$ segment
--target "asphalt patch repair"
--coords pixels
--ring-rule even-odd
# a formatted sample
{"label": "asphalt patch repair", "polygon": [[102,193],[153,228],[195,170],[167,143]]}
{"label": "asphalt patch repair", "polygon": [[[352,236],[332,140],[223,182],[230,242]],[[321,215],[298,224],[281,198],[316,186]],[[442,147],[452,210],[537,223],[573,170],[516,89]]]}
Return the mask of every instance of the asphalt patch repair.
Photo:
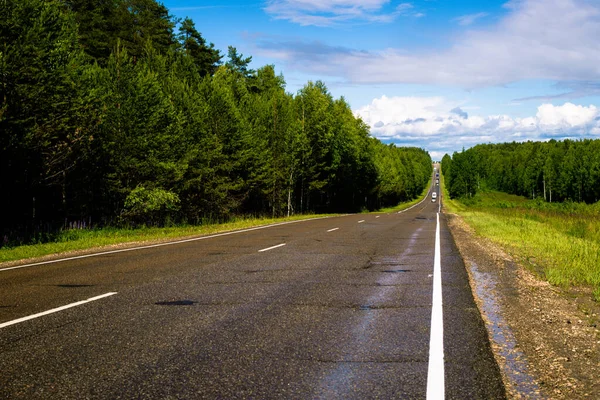
{"label": "asphalt patch repair", "polygon": [[592,300],[591,290],[586,288],[563,289],[553,286],[536,276],[498,246],[487,239],[480,237],[457,215],[446,213],[449,228],[466,265],[473,293],[486,325],[495,357],[501,369],[508,398],[600,399],[600,331],[599,327],[600,305]]}
{"label": "asphalt patch repair", "polygon": [[156,305],[171,306],[188,306],[193,305],[197,303],[196,301],[188,300],[176,300],[172,301],[160,301],[155,303]]}

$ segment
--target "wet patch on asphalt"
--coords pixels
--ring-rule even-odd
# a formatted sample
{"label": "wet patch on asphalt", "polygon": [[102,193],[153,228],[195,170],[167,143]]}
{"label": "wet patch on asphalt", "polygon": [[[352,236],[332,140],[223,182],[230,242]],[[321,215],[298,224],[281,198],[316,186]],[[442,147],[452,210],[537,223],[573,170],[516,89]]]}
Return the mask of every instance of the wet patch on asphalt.
{"label": "wet patch on asphalt", "polygon": [[497,296],[496,289],[497,283],[493,274],[486,272],[480,271],[476,263],[470,260],[470,267],[475,285],[475,289],[477,296],[481,301],[482,311],[487,321],[489,329],[491,333],[491,338],[499,350],[500,355],[505,361],[501,367],[516,391],[527,398],[532,399],[540,398],[540,388],[533,377],[528,372],[528,365],[526,356],[518,349],[516,341],[512,331],[503,317]]}

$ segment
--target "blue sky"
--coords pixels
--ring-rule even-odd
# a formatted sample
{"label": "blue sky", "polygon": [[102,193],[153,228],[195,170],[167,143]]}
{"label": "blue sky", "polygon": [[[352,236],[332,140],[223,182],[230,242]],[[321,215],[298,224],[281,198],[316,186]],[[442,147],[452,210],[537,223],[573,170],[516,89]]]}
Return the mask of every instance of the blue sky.
{"label": "blue sky", "polygon": [[162,2],[176,18],[189,16],[206,39],[226,54],[227,46],[232,45],[245,55],[253,57],[253,68],[272,63],[285,77],[288,92],[296,93],[308,80],[323,80],[335,98],[344,96],[354,110],[371,128],[371,134],[386,142],[425,148],[435,159],[478,143],[571,138],[600,138],[600,37],[600,2],[592,0],[523,0],[501,1],[420,0],[415,1],[373,0],[166,0]]}

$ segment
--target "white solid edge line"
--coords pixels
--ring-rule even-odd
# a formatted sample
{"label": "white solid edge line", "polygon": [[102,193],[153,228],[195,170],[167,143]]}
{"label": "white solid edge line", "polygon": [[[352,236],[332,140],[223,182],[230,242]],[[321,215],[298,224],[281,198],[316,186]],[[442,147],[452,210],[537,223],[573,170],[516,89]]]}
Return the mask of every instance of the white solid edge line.
{"label": "white solid edge line", "polygon": [[32,315],[14,320],[3,323],[0,324],[0,328],[2,328],[19,323],[33,319],[43,316],[61,311],[88,303],[94,301],[117,294],[117,292],[110,292],[105,294],[90,298],[86,300],[81,301],[56,308]]}
{"label": "white solid edge line", "polygon": [[426,398],[429,400],[437,400],[444,399],[445,393],[443,330],[443,316],[442,293],[440,237],[439,213],[438,212],[436,229],[433,280],[432,312],[431,323],[429,357],[427,385],[427,391]]}
{"label": "white solid edge line", "polygon": [[365,220],[362,220],[358,221],[358,223],[362,223],[366,221]]}
{"label": "white solid edge line", "polygon": [[259,250],[258,251],[258,252],[262,252],[274,249],[280,247],[287,245],[285,244],[287,243],[284,243],[280,244],[266,248]]}
{"label": "white solid edge line", "polygon": [[335,227],[337,228],[333,228],[326,231],[328,232],[332,232],[335,231],[339,229],[339,227]]}
{"label": "white solid edge line", "polygon": [[400,214],[409,210],[419,205],[428,199],[432,189],[432,187],[430,187],[430,189],[427,194],[424,198],[424,199],[419,202],[408,208],[397,212],[399,214]]}
{"label": "white solid edge line", "polygon": [[323,219],[332,217],[321,217],[317,218],[313,218],[293,221],[289,221],[240,230],[233,231],[187,239],[173,241],[124,249],[114,250],[77,256],[28,264],[5,268],[0,269],[0,272],[17,269],[30,267],[72,260],[111,254],[159,247],[177,244],[208,239],[223,236],[236,234],[278,226],[295,223]]}

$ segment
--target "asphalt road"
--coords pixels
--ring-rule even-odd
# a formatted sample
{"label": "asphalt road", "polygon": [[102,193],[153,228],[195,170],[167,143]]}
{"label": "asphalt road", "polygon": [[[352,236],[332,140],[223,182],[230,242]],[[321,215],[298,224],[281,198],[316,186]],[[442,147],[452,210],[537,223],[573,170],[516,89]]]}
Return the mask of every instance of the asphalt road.
{"label": "asphalt road", "polygon": [[[274,398],[297,399],[397,399],[426,397],[430,354],[433,272],[438,203],[428,199],[405,213],[349,215],[294,223],[182,243],[0,271],[0,398],[15,399],[197,399]],[[452,399],[505,398],[504,389],[488,343],[485,328],[472,298],[465,269],[443,218],[440,214],[440,256],[443,308],[443,367],[441,374],[445,396]],[[26,320],[19,319],[103,295],[97,299]]]}

